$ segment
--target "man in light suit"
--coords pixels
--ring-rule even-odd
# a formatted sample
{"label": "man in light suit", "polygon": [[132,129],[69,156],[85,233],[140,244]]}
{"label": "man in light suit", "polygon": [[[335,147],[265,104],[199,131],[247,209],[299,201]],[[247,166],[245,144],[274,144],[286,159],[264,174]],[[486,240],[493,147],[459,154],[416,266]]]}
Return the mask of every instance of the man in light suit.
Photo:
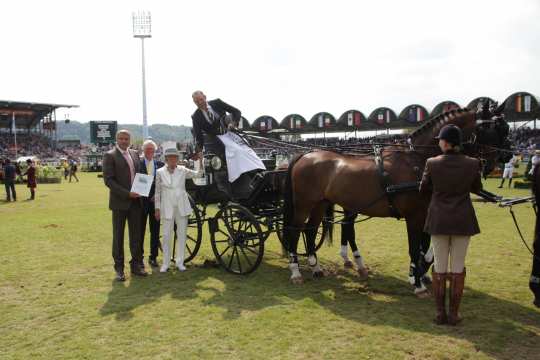
{"label": "man in light suit", "polygon": [[117,281],[125,281],[124,268],[124,228],[127,220],[129,232],[129,244],[131,256],[130,264],[132,276],[146,276],[147,274],[141,264],[143,260],[143,255],[141,249],[141,230],[142,206],[139,194],[130,191],[135,175],[139,171],[140,163],[137,152],[128,148],[130,144],[130,133],[126,130],[119,130],[116,135],[116,147],[105,154],[103,160],[103,176],[105,184],[110,190],[109,195],[109,207],[112,212],[113,235],[112,252]]}
{"label": "man in light suit", "polygon": [[155,189],[155,183],[156,171],[160,168],[164,166],[164,163],[154,158],[154,156],[157,146],[155,142],[151,140],[146,140],[142,145],[144,157],[141,159],[140,164],[141,173],[154,176],[154,180],[151,188],[148,197],[142,197],[142,208],[141,245],[141,251],[144,256],[144,240],[147,221],[149,222],[150,238],[150,249],[149,264],[153,267],[158,267],[157,258],[160,245],[159,237],[160,235],[160,221],[155,218],[155,201],[154,197]]}

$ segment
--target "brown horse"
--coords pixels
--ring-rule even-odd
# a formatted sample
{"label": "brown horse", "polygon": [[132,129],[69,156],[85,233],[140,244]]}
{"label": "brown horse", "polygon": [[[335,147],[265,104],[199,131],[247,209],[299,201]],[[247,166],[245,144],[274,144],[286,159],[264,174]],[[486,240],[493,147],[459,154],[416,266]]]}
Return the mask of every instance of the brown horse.
{"label": "brown horse", "polygon": [[[284,237],[290,257],[291,282],[302,283],[302,276],[298,267],[297,246],[300,232],[304,231],[306,235],[308,258],[314,277],[321,277],[323,273],[318,263],[315,251],[315,234],[329,204],[337,204],[350,212],[359,213],[373,217],[401,217],[406,220],[409,242],[409,252],[411,263],[415,265],[415,293],[423,293],[426,289],[420,278],[428,271],[429,264],[425,264],[422,254],[429,249],[429,236],[423,232],[430,197],[419,193],[414,186],[421,178],[427,158],[441,153],[434,139],[441,127],[447,124],[453,124],[461,128],[469,154],[481,155],[488,160],[488,166],[492,166],[500,153],[495,149],[507,145],[508,125],[501,118],[481,122],[476,111],[460,109],[448,112],[429,120],[421,127],[410,135],[408,148],[393,146],[382,148],[378,156],[370,155],[350,155],[327,151],[314,151],[294,159],[289,166],[284,207]],[[388,185],[410,184],[409,190],[392,194],[386,191]]]}

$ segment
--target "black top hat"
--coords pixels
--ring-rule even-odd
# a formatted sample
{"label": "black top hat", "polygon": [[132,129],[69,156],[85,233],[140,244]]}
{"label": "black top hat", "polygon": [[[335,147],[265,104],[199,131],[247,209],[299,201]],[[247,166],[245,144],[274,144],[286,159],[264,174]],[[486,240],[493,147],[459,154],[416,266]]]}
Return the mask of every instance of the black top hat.
{"label": "black top hat", "polygon": [[462,142],[462,133],[460,128],[454,125],[447,125],[443,127],[442,127],[440,131],[438,136],[435,137],[435,139],[442,139],[447,141],[455,146],[460,146]]}

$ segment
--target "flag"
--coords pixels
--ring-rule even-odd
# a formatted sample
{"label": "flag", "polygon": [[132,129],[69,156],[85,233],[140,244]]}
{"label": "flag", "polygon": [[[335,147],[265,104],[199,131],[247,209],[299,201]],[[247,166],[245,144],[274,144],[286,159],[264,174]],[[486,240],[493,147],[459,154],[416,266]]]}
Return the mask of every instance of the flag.
{"label": "flag", "polygon": [[384,113],[378,113],[377,116],[377,123],[381,125],[384,124]]}
{"label": "flag", "polygon": [[420,122],[424,120],[424,113],[421,107],[417,107],[416,110],[417,115],[416,117],[416,121]]}
{"label": "flag", "polygon": [[266,123],[264,118],[260,123],[260,130],[264,130],[262,131],[266,130]]}
{"label": "flag", "polygon": [[386,123],[390,123],[390,110],[386,110]]}
{"label": "flag", "polygon": [[530,95],[526,95],[524,98],[524,112],[530,112],[531,110],[531,97]]}
{"label": "flag", "polygon": [[331,125],[331,121],[330,117],[326,117],[325,120],[325,127],[330,127]]}
{"label": "flag", "polygon": [[516,108],[516,112],[522,112],[523,108],[522,107],[522,96],[520,95],[519,94],[516,98],[515,106]]}
{"label": "flag", "polygon": [[353,118],[353,112],[350,112],[347,114],[348,118],[347,125],[349,126],[353,126],[354,121]]}
{"label": "flag", "polygon": [[300,129],[301,127],[302,129],[302,123],[301,119],[296,119],[296,128]]}
{"label": "flag", "polygon": [[408,109],[407,120],[408,122],[413,123],[417,122],[417,108],[412,107]]}
{"label": "flag", "polygon": [[243,118],[240,118],[239,124],[238,127],[239,129],[243,129]]}
{"label": "flag", "polygon": [[355,112],[354,115],[354,123],[356,127],[360,127],[361,125],[361,114],[359,112]]}
{"label": "flag", "polygon": [[268,130],[272,130],[272,120],[273,119],[269,118],[267,120],[268,124],[267,122],[267,128]]}
{"label": "flag", "polygon": [[323,116],[321,113],[318,118],[318,127],[321,128],[323,127]]}
{"label": "flag", "polygon": [[291,116],[289,120],[289,127],[290,129],[294,129],[295,127],[295,121],[294,116]]}
{"label": "flag", "polygon": [[12,116],[12,132],[15,133],[16,131],[16,127],[15,114],[13,111]]}

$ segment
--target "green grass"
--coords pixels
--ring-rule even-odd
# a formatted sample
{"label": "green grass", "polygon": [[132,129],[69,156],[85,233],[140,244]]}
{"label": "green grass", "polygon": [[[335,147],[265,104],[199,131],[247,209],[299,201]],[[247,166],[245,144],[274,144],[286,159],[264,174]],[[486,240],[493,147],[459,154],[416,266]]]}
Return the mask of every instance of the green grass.
{"label": "green grass", "polygon": [[[0,239],[0,359],[59,358],[105,359],[120,357],[170,359],[214,358],[255,359],[532,359],[540,357],[540,312],[533,307],[528,285],[531,257],[519,240],[508,212],[491,204],[475,203],[483,234],[473,238],[467,260],[468,275],[462,309],[464,323],[456,328],[433,325],[434,305],[432,299],[416,299],[406,280],[408,268],[407,242],[404,222],[388,219],[374,219],[357,226],[362,252],[372,272],[367,282],[359,281],[354,272],[342,270],[338,244],[320,249],[320,259],[330,275],[324,279],[312,280],[302,259],[306,282],[300,286],[290,285],[287,260],[281,257],[277,239],[272,235],[268,241],[263,263],[256,272],[246,277],[231,275],[220,269],[200,267],[204,259],[213,259],[206,228],[202,252],[185,273],[153,274],[145,279],[135,278],[123,283],[113,282],[111,250],[111,216],[107,206],[107,190],[95,173],[80,173],[81,183],[44,184],[38,186],[36,202],[24,201],[28,194],[26,187],[18,186],[19,203],[0,203],[1,234]],[[525,235],[532,242],[534,216],[530,205],[521,205],[515,209]],[[499,180],[487,181],[487,189],[508,196],[527,196],[528,190],[495,189]]]}

